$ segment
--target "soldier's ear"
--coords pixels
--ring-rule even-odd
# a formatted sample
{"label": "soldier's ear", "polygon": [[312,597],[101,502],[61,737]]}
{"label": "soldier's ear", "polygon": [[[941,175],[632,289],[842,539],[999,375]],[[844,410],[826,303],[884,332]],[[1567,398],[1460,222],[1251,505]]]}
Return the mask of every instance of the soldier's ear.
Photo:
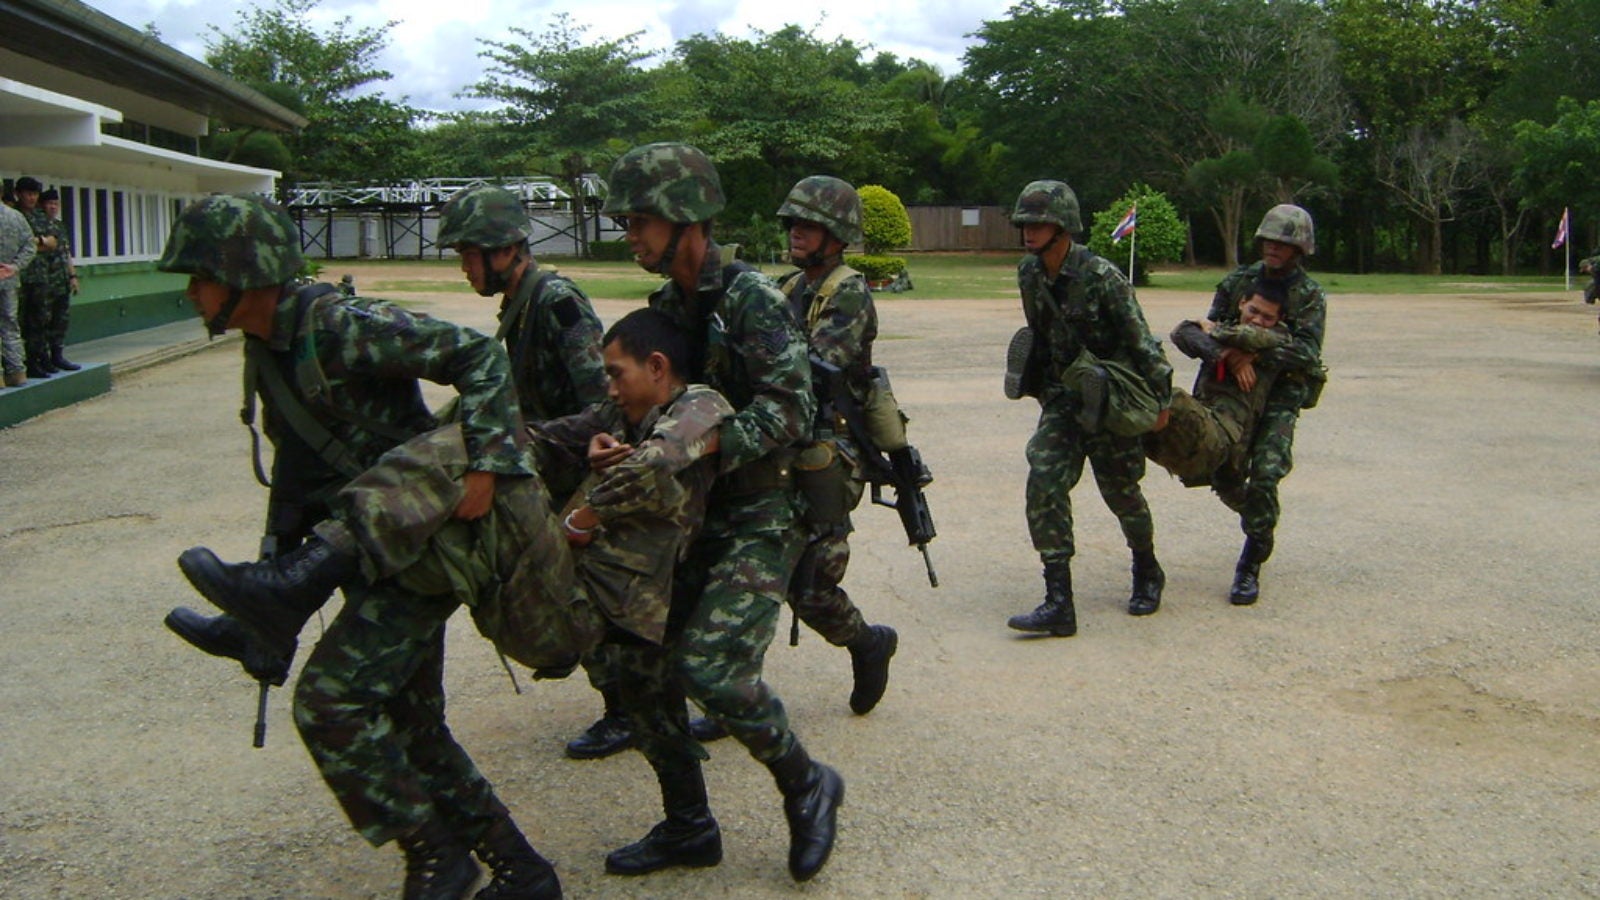
{"label": "soldier's ear", "polygon": [[659,351],[652,351],[645,361],[645,366],[647,370],[654,378],[670,380],[674,377],[671,362],[665,354]]}

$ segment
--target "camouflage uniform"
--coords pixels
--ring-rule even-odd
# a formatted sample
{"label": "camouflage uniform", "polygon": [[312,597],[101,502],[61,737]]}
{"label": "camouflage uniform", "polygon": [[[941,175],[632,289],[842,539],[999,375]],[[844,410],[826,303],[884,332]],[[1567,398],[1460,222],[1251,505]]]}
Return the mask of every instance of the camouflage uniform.
{"label": "camouflage uniform", "polygon": [[1208,335],[1195,321],[1185,321],[1172,331],[1173,344],[1187,355],[1202,359],[1193,394],[1174,388],[1168,426],[1143,438],[1148,458],[1164,466],[1190,487],[1209,484],[1212,473],[1227,464],[1237,468],[1243,461],[1258,419],[1277,373],[1259,368],[1254,388],[1246,392],[1225,372],[1219,379],[1217,353],[1224,345],[1258,353],[1283,345],[1290,339],[1286,328],[1280,325],[1271,329],[1245,324],[1215,326]]}
{"label": "camouflage uniform", "polygon": [[0,262],[15,268],[17,272],[8,278],[0,279],[0,361],[5,375],[20,378],[25,368],[24,351],[18,317],[19,293],[22,271],[27,268],[37,251],[29,221],[23,214],[0,202]]}
{"label": "camouflage uniform", "polygon": [[25,213],[36,240],[52,237],[59,243],[56,250],[39,250],[23,272],[20,305],[21,329],[27,359],[37,362],[49,360],[52,346],[51,340],[55,330],[54,315],[58,296],[70,298],[70,284],[67,269],[66,242],[68,238],[63,223],[50,217],[40,205]]}
{"label": "camouflage uniform", "polygon": [[[523,416],[530,423],[575,413],[606,398],[606,378],[600,350],[601,324],[584,292],[571,280],[554,273],[542,273],[530,266],[513,293],[505,296],[499,314]],[[515,322],[506,323],[507,314],[515,315]]]}
{"label": "camouflage uniform", "polygon": [[699,535],[715,473],[715,460],[705,453],[705,440],[733,411],[721,394],[698,383],[677,390],[667,403],[653,410],[637,425],[628,425],[620,410],[609,400],[579,414],[533,426],[537,439],[558,444],[575,455],[598,433],[615,434],[635,448],[627,458],[584,482],[581,502],[594,510],[603,525],[592,542],[576,551],[578,586],[611,622],[602,659],[609,668],[608,682],[618,689],[621,711],[630,718],[643,753],[656,764],[672,767],[706,757],[698,743],[688,736],[683,685],[674,672],[668,650],[674,640],[677,621],[669,623],[675,567]]}
{"label": "camouflage uniform", "polygon": [[[338,466],[307,446],[270,393],[263,393],[266,432],[275,444],[269,529],[291,541],[306,534],[356,468],[371,465],[405,436],[420,434],[435,425],[418,386],[419,377],[455,386],[460,396],[461,430],[469,469],[513,476],[533,475],[518,444],[520,427],[506,356],[491,338],[381,302],[336,299],[332,290],[313,299],[311,291],[288,292],[277,302],[270,339],[246,336],[247,364],[275,366],[317,422],[351,451],[347,464]],[[459,603],[452,596],[422,596],[386,579],[346,587],[346,603],[309,657],[296,687],[293,713],[297,726],[320,771],[357,831],[374,845],[418,832],[424,824],[439,822],[469,844],[508,814],[452,735],[443,720],[442,658],[445,623]],[[190,206],[179,218],[158,268],[210,278],[240,292],[283,283],[302,263],[295,226],[279,206],[252,198],[213,196]],[[234,299],[207,326],[226,329]]]}
{"label": "camouflage uniform", "polygon": [[687,297],[672,280],[649,296],[649,306],[667,313],[692,336],[698,370],[692,374],[723,394],[737,412],[721,426],[720,477],[712,491],[704,528],[676,577],[685,603],[692,603],[675,652],[681,663],[690,697],[764,763],[783,756],[793,742],[783,705],[761,678],[763,656],[775,633],[780,607],[803,546],[795,537],[800,504],[788,472],[789,447],[808,435],[815,409],[804,342],[770,279],[751,269],[738,270],[726,283],[720,248],[712,242],[702,265],[697,292]]}
{"label": "camouflage uniform", "polygon": [[[1121,360],[1142,375],[1163,407],[1170,397],[1171,368],[1158,342],[1150,333],[1131,286],[1115,265],[1074,243],[1055,279],[1050,278],[1036,255],[1026,256],[1018,266],[1018,283],[1028,321],[1043,323],[1048,352],[1047,377],[1040,396],[1041,416],[1026,451],[1030,469],[1026,493],[1027,519],[1033,544],[1046,564],[1068,562],[1075,552],[1070,491],[1079,480],[1085,458],[1089,459],[1103,499],[1118,519],[1129,548],[1136,552],[1153,552],[1153,522],[1139,485],[1145,469],[1145,458],[1139,437],[1120,437],[1105,430],[1086,434],[1077,422],[1083,400],[1078,392],[1062,383],[1060,375],[1085,348],[1101,358]],[[1081,284],[1082,305],[1071,300],[1074,280]]]}
{"label": "camouflage uniform", "polygon": [[[1286,345],[1262,353],[1257,368],[1275,370],[1278,374],[1258,421],[1245,469],[1220,473],[1213,486],[1220,498],[1239,515],[1244,534],[1263,539],[1272,536],[1279,517],[1278,484],[1292,469],[1292,445],[1299,412],[1313,398],[1323,374],[1320,355],[1325,327],[1326,297],[1321,286],[1299,267],[1283,278],[1290,299],[1281,316],[1292,338]],[[1233,324],[1239,321],[1239,303],[1265,273],[1262,261],[1235,269],[1220,282],[1207,317],[1213,322]]]}

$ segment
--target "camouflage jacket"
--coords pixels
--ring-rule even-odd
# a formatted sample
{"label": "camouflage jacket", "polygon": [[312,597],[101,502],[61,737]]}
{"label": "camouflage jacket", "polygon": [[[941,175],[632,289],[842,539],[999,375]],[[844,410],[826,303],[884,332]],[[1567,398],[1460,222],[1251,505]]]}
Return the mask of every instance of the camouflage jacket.
{"label": "camouflage jacket", "polygon": [[589,505],[599,517],[602,527],[595,540],[577,553],[577,576],[586,593],[611,622],[658,644],[665,634],[673,568],[701,529],[715,472],[715,460],[706,454],[706,439],[734,411],[720,393],[698,383],[679,390],[668,403],[652,410],[637,426],[628,426],[619,408],[608,400],[575,415],[531,426],[537,440],[561,443],[573,454],[599,432],[616,435],[635,449],[626,459],[585,480],[571,506]]}
{"label": "camouflage jacket", "polygon": [[36,240],[54,236],[57,241],[57,250],[38,249],[34,257],[23,273],[24,279],[32,283],[49,285],[53,292],[65,291],[67,287],[66,262],[70,247],[64,224],[61,220],[53,219],[40,206],[24,214]]}
{"label": "camouflage jacket", "polygon": [[587,297],[574,282],[554,273],[542,273],[531,268],[525,272],[515,292],[503,298],[499,316],[523,417],[531,422],[572,414],[606,398],[607,386],[601,352],[602,327]]}
{"label": "camouflage jacket", "polygon": [[649,297],[649,305],[666,313],[690,334],[693,360],[691,377],[721,392],[736,412],[720,425],[720,477],[708,516],[708,529],[726,512],[738,511],[732,518],[774,529],[788,529],[797,501],[791,485],[786,483],[788,450],[810,436],[816,404],[812,390],[806,342],[788,311],[784,298],[768,277],[751,269],[737,269],[725,287],[721,248],[712,243],[701,270],[696,291],[688,296],[671,280]]}
{"label": "camouflage jacket", "polygon": [[1075,407],[1081,401],[1075,390],[1062,384],[1062,375],[1085,348],[1101,359],[1119,360],[1141,375],[1162,407],[1170,400],[1172,369],[1158,341],[1151,334],[1131,285],[1114,264],[1074,242],[1054,279],[1049,278],[1037,254],[1029,254],[1018,264],[1018,283],[1026,320],[1043,339],[1049,355],[1048,374],[1040,402],[1064,401]]}
{"label": "camouflage jacket", "polygon": [[[1291,337],[1287,344],[1263,353],[1258,362],[1259,367],[1273,369],[1290,377],[1280,381],[1279,389],[1288,388],[1291,382],[1303,386],[1303,378],[1321,373],[1321,350],[1325,331],[1326,297],[1322,287],[1298,266],[1295,271],[1285,278],[1289,300],[1282,317]],[[1264,264],[1259,261],[1230,272],[1219,284],[1207,316],[1213,322],[1234,324],[1239,321],[1238,307],[1253,283],[1262,277]]]}
{"label": "camouflage jacket", "polygon": [[0,202],[0,264],[9,265],[17,269],[17,273],[11,277],[18,278],[37,253],[32,230],[28,220],[22,213]]}
{"label": "camouflage jacket", "polygon": [[[308,302],[309,293],[290,292],[277,304],[270,341],[247,336],[247,345],[266,346],[271,360],[316,421],[349,449],[363,469],[403,440],[434,428],[435,422],[424,401],[418,381],[419,377],[457,388],[469,469],[509,475],[532,475],[520,446],[521,428],[506,355],[492,339],[465,328],[381,301],[349,299],[330,292]],[[350,478],[335,469],[299,437],[268,394],[264,394],[265,429],[275,445],[273,500],[281,503],[330,493]]]}
{"label": "camouflage jacket", "polygon": [[1264,407],[1277,374],[1274,370],[1258,368],[1255,387],[1245,392],[1229,373],[1218,371],[1220,352],[1227,346],[1252,352],[1263,353],[1288,344],[1291,338],[1287,327],[1281,324],[1269,329],[1247,324],[1217,325],[1208,335],[1195,320],[1187,320],[1179,324],[1171,334],[1174,345],[1185,355],[1202,360],[1195,382],[1194,396],[1235,428],[1238,436],[1253,432],[1256,419]]}
{"label": "camouflage jacket", "polygon": [[[808,335],[811,354],[839,368],[843,373],[857,402],[864,404],[868,396],[872,348],[878,329],[876,310],[863,275],[841,264],[817,283],[810,283],[803,271],[793,272],[779,283],[779,288],[788,297],[791,313]],[[859,454],[847,435],[836,434],[830,424],[827,436],[842,448],[855,469],[859,470]]]}

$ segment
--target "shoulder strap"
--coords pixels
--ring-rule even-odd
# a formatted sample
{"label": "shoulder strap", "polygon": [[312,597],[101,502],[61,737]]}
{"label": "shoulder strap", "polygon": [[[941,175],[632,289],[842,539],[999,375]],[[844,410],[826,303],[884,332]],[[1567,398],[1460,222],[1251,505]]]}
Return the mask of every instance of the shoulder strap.
{"label": "shoulder strap", "polygon": [[[304,406],[295,392],[288,384],[272,358],[270,349],[264,341],[250,340],[246,343],[247,398],[259,390],[304,443],[336,471],[352,479],[364,469],[348,447],[324,427]],[[257,474],[260,479],[260,464],[257,460]]]}
{"label": "shoulder strap", "polygon": [[534,282],[532,289],[525,294],[519,291],[518,295],[506,309],[495,336],[497,342],[503,342],[516,323],[520,321],[528,305],[542,290],[546,282],[552,277],[553,273],[545,272]]}

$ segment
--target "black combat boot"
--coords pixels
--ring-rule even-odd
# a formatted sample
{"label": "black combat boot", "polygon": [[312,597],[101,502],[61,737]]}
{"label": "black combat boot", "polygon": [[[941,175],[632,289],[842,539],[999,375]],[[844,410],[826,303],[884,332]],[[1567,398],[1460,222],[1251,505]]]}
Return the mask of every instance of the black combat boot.
{"label": "black combat boot", "polygon": [[1259,595],[1259,572],[1261,564],[1265,562],[1272,552],[1274,540],[1272,536],[1258,537],[1247,535],[1236,569],[1229,596],[1230,603],[1234,605],[1247,606],[1257,602]]}
{"label": "black combat boot", "polygon": [[723,859],[720,827],[710,812],[701,765],[696,759],[688,763],[656,768],[666,818],[657,824],[640,840],[613,851],[606,856],[605,865],[607,873],[621,875],[642,875],[672,866],[708,867],[717,865]]}
{"label": "black combat boot", "polygon": [[1046,633],[1056,636],[1071,636],[1076,633],[1077,627],[1072,595],[1072,588],[1069,562],[1046,563],[1044,569],[1045,601],[1032,612],[1011,617],[1007,624],[1011,629],[1033,633]]}
{"label": "black combat boot", "polygon": [[406,857],[406,877],[403,889],[403,900],[462,900],[478,880],[480,870],[468,851],[453,839],[441,823],[430,821],[398,841]]}
{"label": "black combat boot", "polygon": [[842,777],[831,767],[812,761],[797,739],[789,752],[768,765],[784,798],[784,808],[791,839],[788,863],[791,877],[798,882],[808,881],[825,865],[831,853],[837,830],[837,810],[844,800],[845,786]]}
{"label": "black combat boot", "polygon": [[29,352],[25,358],[26,374],[28,378],[37,379],[45,379],[55,372],[54,368],[49,366],[47,361],[42,355],[35,352]]}
{"label": "black combat boot", "polygon": [[688,728],[690,735],[703,744],[715,741],[727,737],[729,733],[725,726],[716,720],[705,716],[691,718]]}
{"label": "black combat boot", "polygon": [[207,616],[187,607],[175,607],[164,619],[166,627],[194,647],[210,655],[238,661],[251,678],[281,687],[286,681],[293,660],[293,646],[287,656],[277,655],[236,619],[227,615]]}
{"label": "black combat boot", "polygon": [[1152,551],[1135,551],[1133,555],[1132,574],[1132,591],[1128,604],[1128,614],[1135,616],[1146,616],[1155,613],[1159,608],[1165,581],[1164,573]]}
{"label": "black combat boot", "polygon": [[847,644],[851,657],[853,677],[853,689],[849,699],[849,706],[856,715],[864,715],[870,712],[880,701],[886,689],[890,660],[897,651],[898,637],[894,629],[885,625],[869,626],[858,638]]}
{"label": "black combat boot", "polygon": [[566,744],[565,753],[568,758],[581,760],[604,758],[631,748],[635,743],[632,725],[624,714],[619,711],[619,702],[614,688],[608,688],[602,692],[605,703],[604,714],[576,738]]}
{"label": "black combat boot", "polygon": [[57,370],[68,372],[77,371],[81,370],[82,366],[71,362],[65,358],[63,345],[53,345],[49,359],[50,363]]}
{"label": "black combat boot", "polygon": [[492,872],[492,882],[474,895],[476,900],[560,900],[563,891],[553,865],[534,849],[509,817],[504,815],[495,821],[479,840],[475,850],[477,856]]}
{"label": "black combat boot", "polygon": [[274,654],[292,657],[298,634],[308,618],[326,602],[336,588],[359,575],[359,563],[353,555],[339,552],[320,538],[314,536],[290,552],[261,562],[231,564],[222,562],[209,548],[194,547],[181,554],[177,563],[192,585],[207,599],[244,623]]}

